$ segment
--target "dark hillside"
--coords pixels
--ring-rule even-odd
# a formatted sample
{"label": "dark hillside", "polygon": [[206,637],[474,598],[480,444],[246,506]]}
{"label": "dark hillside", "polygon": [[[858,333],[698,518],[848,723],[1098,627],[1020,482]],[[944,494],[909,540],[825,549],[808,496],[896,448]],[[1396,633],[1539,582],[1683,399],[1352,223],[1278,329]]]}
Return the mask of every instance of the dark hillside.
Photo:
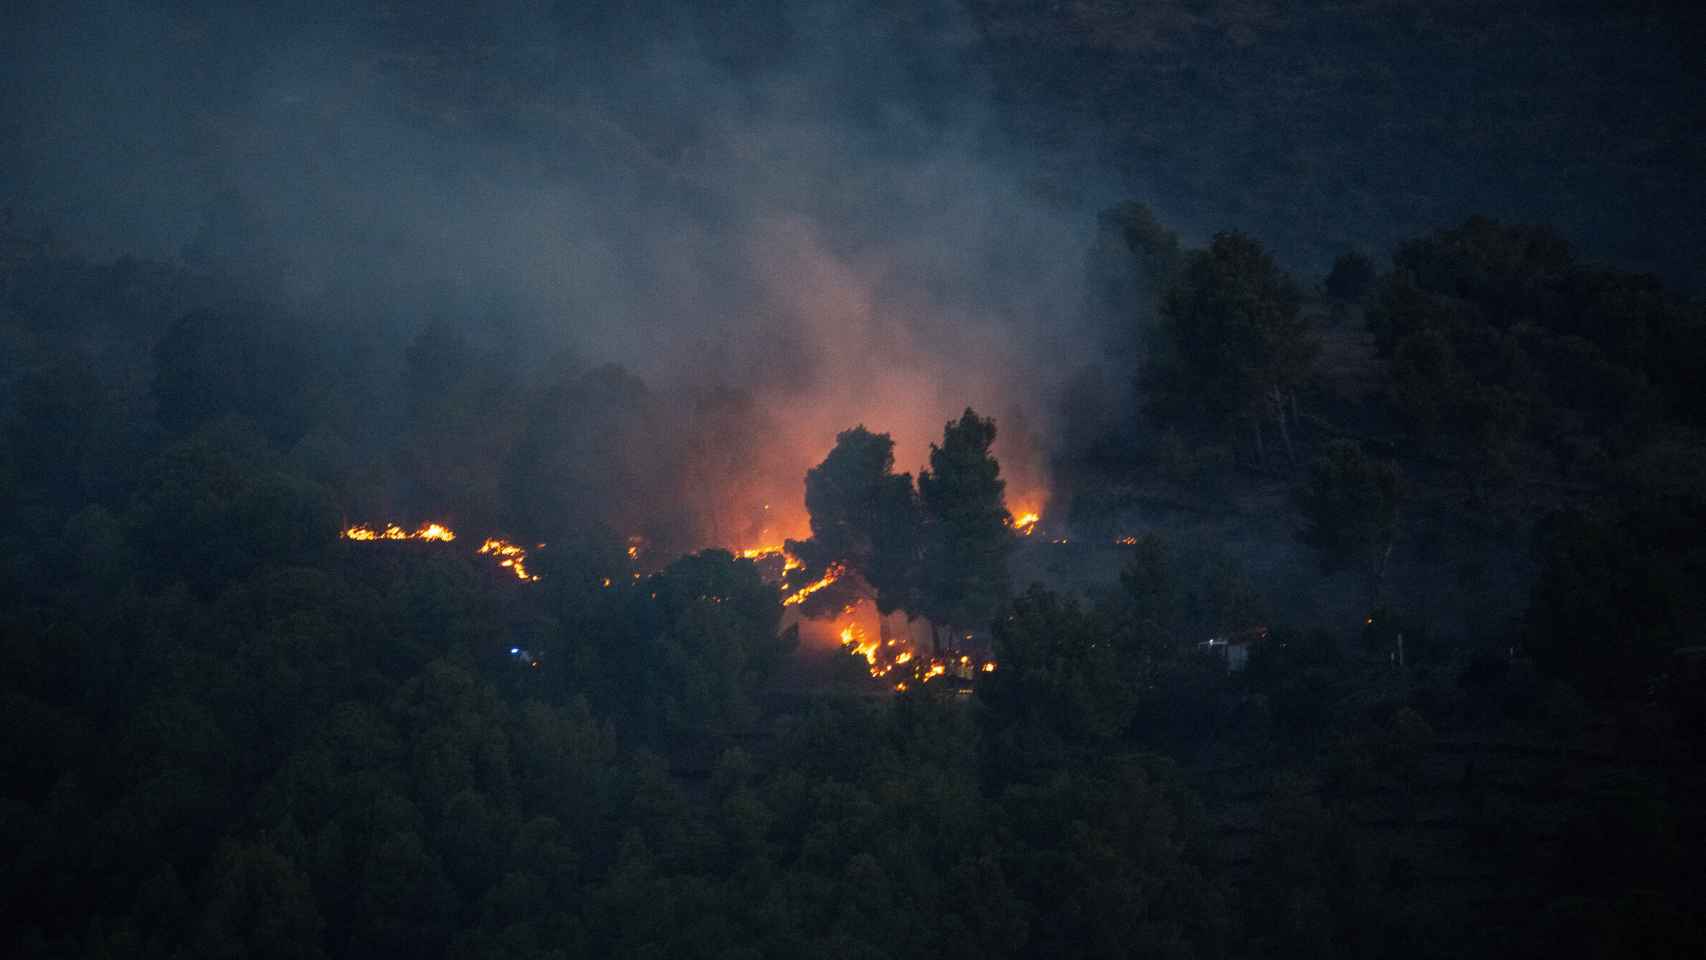
{"label": "dark hillside", "polygon": [[1300,271],[1319,274],[1343,250],[1389,251],[1397,239],[1475,213],[1552,223],[1571,236],[1594,238],[1584,252],[1619,265],[1662,272],[1686,288],[1705,284],[1697,255],[1706,197],[1696,171],[1706,167],[1697,93],[1703,78],[1697,51],[1706,40],[1706,17],[1696,5],[1392,0],[1341,0],[1051,4],[976,0],[968,5],[990,45],[989,59],[1006,117],[1032,139],[1081,151],[1119,169],[1128,191],[1150,198],[1169,220],[1196,236],[1234,225],[1268,239]]}

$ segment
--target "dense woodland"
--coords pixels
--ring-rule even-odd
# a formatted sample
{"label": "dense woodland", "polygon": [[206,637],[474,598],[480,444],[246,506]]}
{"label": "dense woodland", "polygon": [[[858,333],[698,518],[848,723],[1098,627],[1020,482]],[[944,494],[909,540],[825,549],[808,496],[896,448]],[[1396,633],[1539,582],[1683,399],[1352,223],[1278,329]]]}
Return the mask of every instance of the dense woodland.
{"label": "dense woodland", "polygon": [[[1706,957],[1706,641],[1706,318],[1699,111],[1706,9],[1695,3],[1561,4],[1545,0],[1080,0],[393,3],[15,0],[0,18],[0,748],[0,945],[27,957]],[[926,464],[896,463],[896,423],[839,423],[781,485],[810,512],[810,536],[788,544],[804,579],[842,570],[836,584],[786,608],[772,567],[706,545],[747,546],[718,512],[728,490],[775,489],[768,456],[813,385],[907,365],[940,393],[998,340],[1033,366],[985,369],[1032,419],[957,395]],[[810,647],[793,626],[857,597],[926,622],[939,649],[974,635],[998,666],[969,684],[875,681],[860,658]],[[991,451],[1012,436],[1034,437],[1050,497],[1029,536],[1009,519],[1018,469]],[[456,541],[352,542],[339,531],[388,522],[448,524]],[[474,549],[488,535],[526,546],[529,581]],[[863,296],[873,336],[820,344]],[[804,273],[837,296],[775,296]],[[1250,639],[1239,670],[1210,637]]]}
{"label": "dense woodland", "polygon": [[[1089,309],[1123,311],[1132,402],[1061,444],[1056,512],[1085,527],[1136,495],[1225,499],[1279,490],[1298,544],[1360,593],[1362,622],[1306,622],[1232,554],[1196,567],[1180,534],[1154,529],[1125,549],[1117,585],[1008,583],[1007,559],[1047,548],[1003,528],[990,422],[970,414],[949,428],[919,483],[895,473],[881,424],[850,432],[804,483],[815,536],[798,551],[855,565],[885,605],[951,624],[988,623],[1000,667],[965,698],[939,685],[877,696],[849,657],[844,678],[803,691],[775,680],[794,650],[776,590],[751,562],[711,549],[637,576],[622,548],[624,495],[598,475],[650,430],[657,397],[624,370],[571,368],[522,384],[439,325],[419,332],[394,379],[308,322],[284,322],[228,285],[160,263],[70,259],[18,241],[4,273],[3,617],[5,940],[41,956],[1223,956],[1700,954],[1702,690],[1699,583],[1706,581],[1706,463],[1700,394],[1706,313],[1656,280],[1581,263],[1553,230],[1476,219],[1403,242],[1386,260],[1348,253],[1318,282],[1288,276],[1255,238],[1232,232],[1189,250],[1141,206],[1106,213],[1089,271],[1102,290]],[[1454,571],[1492,537],[1533,557],[1518,616],[1471,635],[1431,626],[1390,572],[1398,560]],[[524,584],[467,551],[416,541],[375,548],[337,538],[346,516],[438,502],[462,523],[549,541]],[[1238,673],[1197,646],[1203,636],[1260,622],[1271,630]],[[1363,345],[1361,366],[1324,362],[1335,338]]]}

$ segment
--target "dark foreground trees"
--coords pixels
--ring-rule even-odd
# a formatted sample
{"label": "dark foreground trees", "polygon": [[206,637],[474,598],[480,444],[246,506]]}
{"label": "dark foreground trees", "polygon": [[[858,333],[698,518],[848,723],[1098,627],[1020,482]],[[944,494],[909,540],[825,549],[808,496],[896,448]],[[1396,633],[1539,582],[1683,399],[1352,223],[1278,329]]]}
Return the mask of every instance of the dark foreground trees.
{"label": "dark foreground trees", "polygon": [[1268,440],[1263,425],[1272,422],[1288,457],[1293,455],[1292,435],[1296,413],[1296,391],[1309,375],[1317,347],[1300,312],[1301,294],[1289,276],[1282,272],[1259,242],[1239,232],[1217,233],[1208,249],[1190,253],[1177,279],[1161,301],[1162,352],[1154,359],[1151,374],[1165,408],[1196,411],[1219,429],[1242,423],[1249,428],[1258,458],[1265,459]]}
{"label": "dark foreground trees", "polygon": [[1371,606],[1377,599],[1398,531],[1399,481],[1393,465],[1366,456],[1360,445],[1352,441],[1331,442],[1309,465],[1307,479],[1295,495],[1305,523],[1301,538],[1317,550],[1324,568],[1350,566],[1359,570],[1367,583]]}
{"label": "dark foreground trees", "polygon": [[[1698,759],[1702,477],[1689,309],[1638,278],[1565,270],[1544,235],[1476,225],[1435,238],[1399,258],[1414,277],[1380,286],[1398,344],[1387,368],[1406,388],[1468,384],[1468,396],[1521,401],[1519,447],[1580,448],[1576,473],[1602,485],[1542,526],[1523,645],[1540,670],[1502,644],[1417,658],[1404,670],[1346,647],[1345,629],[1297,630],[1268,616],[1254,569],[1149,536],[1132,545],[1119,587],[1006,594],[1001,473],[990,452],[995,425],[969,411],[946,427],[917,488],[894,470],[887,437],[855,429],[806,481],[816,544],[876,586],[882,602],[970,630],[990,622],[1000,668],[963,697],[937,682],[894,696],[799,688],[776,591],[753,563],[714,549],[642,569],[598,526],[645,512],[639,484],[671,477],[665,401],[623,371],[556,372],[489,409],[495,379],[430,334],[398,372],[304,378],[205,317],[116,324],[120,347],[87,351],[39,334],[87,325],[10,299],[0,319],[17,376],[0,376],[0,596],[0,940],[21,956],[799,957],[1312,956],[1558,956],[1573,948],[1700,957]],[[457,545],[338,541],[340,507],[386,501],[383,464],[438,471],[400,496],[469,486],[463,509],[553,531],[527,562],[544,579],[524,584]],[[1356,447],[1330,445],[1309,472],[1302,507],[1324,556],[1361,563],[1391,538],[1393,474]],[[1229,247],[1223,284],[1213,250],[1195,257],[1201,317],[1267,269]],[[1204,632],[1273,625],[1240,673],[1196,647]],[[408,398],[358,431],[349,398],[388,392]],[[1170,263],[1168,238],[1134,213],[1130,239]],[[1418,388],[1414,414],[1435,396],[1441,429],[1471,408]],[[466,481],[439,468],[479,449],[508,452],[477,459]],[[486,409],[513,412],[513,424],[487,429]],[[392,414],[404,439],[381,443]]]}
{"label": "dark foreground trees", "polygon": [[1014,544],[1004,500],[1005,481],[1000,478],[999,465],[990,452],[996,433],[994,420],[980,418],[969,407],[959,420],[946,423],[942,445],[931,444],[930,467],[919,475],[919,496],[928,519],[920,611],[943,629],[983,627],[1006,600],[1008,582],[1007,558]]}

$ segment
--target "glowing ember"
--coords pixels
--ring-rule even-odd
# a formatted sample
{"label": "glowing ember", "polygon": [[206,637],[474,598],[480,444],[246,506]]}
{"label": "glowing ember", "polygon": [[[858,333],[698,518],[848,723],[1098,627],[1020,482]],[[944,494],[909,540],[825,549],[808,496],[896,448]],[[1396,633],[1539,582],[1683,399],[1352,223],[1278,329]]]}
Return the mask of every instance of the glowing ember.
{"label": "glowing ember", "polygon": [[[341,538],[353,541],[399,541],[416,540],[436,542],[450,542],[456,540],[456,533],[437,522],[424,524],[412,533],[392,522],[377,530],[365,525],[354,525],[339,532]],[[476,553],[498,558],[500,566],[510,571],[520,580],[528,582],[538,581],[539,577],[528,572],[525,565],[527,554],[524,548],[501,539],[487,538]]]}
{"label": "glowing ember", "polygon": [[880,675],[880,669],[877,665],[878,644],[868,639],[863,629],[856,624],[849,624],[840,630],[840,638],[844,646],[849,647],[851,654],[864,657],[872,669],[873,675]]}
{"label": "glowing ember", "polygon": [[800,604],[809,596],[835,583],[845,572],[844,566],[838,562],[831,565],[822,578],[797,590],[788,596],[782,601],[784,606],[791,606]]}
{"label": "glowing ember", "polygon": [[743,548],[731,550],[734,555],[740,558],[759,562],[772,560],[780,556],[783,560],[783,573],[786,574],[803,566],[798,559],[786,551],[785,547],[781,545],[768,545],[764,546]]}
{"label": "glowing ember", "polygon": [[487,538],[477,552],[481,555],[487,555],[499,558],[500,566],[510,570],[519,580],[531,582],[540,579],[535,575],[529,574],[525,566],[526,552],[523,548],[501,539]]}
{"label": "glowing ember", "polygon": [[909,633],[891,634],[887,620],[882,622],[881,638],[873,638],[867,631],[867,624],[856,615],[864,601],[856,601],[842,612],[842,616],[851,617],[836,629],[843,653],[861,658],[870,676],[875,679],[889,679],[893,673],[900,676],[891,680],[895,691],[902,692],[938,678],[947,678],[958,694],[970,694],[979,675],[993,672],[996,668],[995,661],[956,651],[948,656],[922,659],[914,647]]}
{"label": "glowing ember", "polygon": [[840,629],[839,635],[843,648],[851,655],[862,657],[865,661],[870,674],[874,678],[883,678],[906,659],[898,658],[892,661],[884,661],[880,658],[884,652],[883,645],[879,640],[869,638],[862,626],[856,622],[845,625]]}
{"label": "glowing ember", "polygon": [[393,541],[410,540],[419,540],[447,542],[455,540],[455,534],[443,525],[436,523],[427,523],[412,533],[393,523],[388,523],[379,531],[365,525],[355,525],[340,531],[340,538],[357,541],[389,540]]}

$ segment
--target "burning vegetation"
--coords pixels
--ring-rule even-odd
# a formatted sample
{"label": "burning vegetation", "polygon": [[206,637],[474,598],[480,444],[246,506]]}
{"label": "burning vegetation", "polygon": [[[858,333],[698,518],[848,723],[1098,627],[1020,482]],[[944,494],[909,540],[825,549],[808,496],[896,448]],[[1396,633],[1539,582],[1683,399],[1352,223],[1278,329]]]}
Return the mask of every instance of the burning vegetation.
{"label": "burning vegetation", "polygon": [[1010,526],[1017,533],[1023,536],[1030,536],[1035,530],[1041,519],[1040,513],[1030,510],[1022,510],[1011,515]]}
{"label": "burning vegetation", "polygon": [[510,571],[520,580],[528,582],[538,581],[539,577],[528,572],[526,566],[527,552],[521,547],[499,538],[487,538],[476,553],[497,558],[500,566]]}
{"label": "burning vegetation", "polygon": [[[967,652],[954,652],[928,657],[919,654],[909,633],[892,630],[888,618],[881,618],[878,637],[872,638],[866,627],[857,619],[849,619],[839,628],[838,635],[844,653],[863,659],[873,679],[892,680],[895,691],[900,692],[943,678],[953,681],[958,689],[968,693],[977,674],[994,672],[997,667],[996,661]],[[850,618],[858,613],[861,604],[856,603],[842,612]],[[969,645],[973,636],[967,634],[964,638]]]}
{"label": "burning vegetation", "polygon": [[[931,465],[917,477],[893,473],[892,438],[858,428],[842,433],[824,462],[806,474],[806,506],[811,522],[810,538],[774,542],[768,505],[743,546],[727,548],[734,558],[754,562],[763,580],[775,587],[779,606],[804,620],[827,621],[826,631],[846,654],[861,658],[871,677],[902,691],[943,678],[967,691],[978,675],[997,669],[987,647],[964,627],[986,622],[1006,596],[1006,556],[1017,541],[1036,532],[1043,518],[1038,508],[1006,509],[998,465],[989,452],[995,424],[969,411],[946,425],[942,445],[932,445]],[[454,542],[456,534],[442,523],[429,522],[411,531],[397,524],[348,526],[339,535],[357,542],[404,541]],[[491,558],[518,581],[532,583],[541,578],[528,567],[528,549],[505,538],[481,538],[475,554]],[[654,545],[648,536],[635,534],[624,541],[629,576],[636,584],[652,574]],[[607,590],[619,581],[613,570],[596,581]],[[927,639],[913,636],[915,620],[928,624]],[[723,597],[706,594],[699,598],[721,603]]]}
{"label": "burning vegetation", "polygon": [[[441,523],[429,522],[411,532],[394,523],[388,523],[378,529],[365,525],[353,525],[340,530],[340,538],[355,542],[400,541],[451,542],[457,540],[457,534]],[[536,582],[539,577],[528,572],[526,565],[527,550],[501,538],[486,538],[476,551],[477,555],[495,557],[501,566],[523,582]]]}
{"label": "burning vegetation", "polygon": [[456,539],[456,534],[439,523],[427,523],[412,532],[406,530],[394,523],[389,523],[377,531],[370,526],[362,525],[349,526],[340,532],[340,536],[344,539],[355,541],[365,541],[384,540],[391,541],[414,540],[449,542]]}
{"label": "burning vegetation", "polygon": [[[863,659],[871,678],[890,682],[900,693],[944,678],[966,692],[979,675],[995,672],[998,664],[973,642],[973,634],[950,632],[946,636],[964,639],[964,644],[933,638],[934,653],[922,652],[908,627],[893,627],[889,616],[863,609],[868,602],[875,608],[878,590],[844,559],[810,564],[795,551],[811,551],[812,541],[730,548],[732,556],[758,564],[780,593],[780,606],[795,609],[805,618],[838,622],[833,634],[845,654]],[[392,522],[378,527],[359,524],[341,529],[340,538],[354,542],[415,541],[447,543],[457,540],[457,534],[441,522],[427,522],[411,530]],[[541,578],[528,568],[528,549],[500,537],[485,537],[475,554],[490,558],[519,581],[531,583]],[[1009,537],[1031,537],[1038,529],[1043,516],[1033,508],[1002,511],[1002,523]],[[626,539],[625,553],[631,564],[637,564],[647,549],[647,538],[636,535]],[[1134,545],[1138,538],[1126,536],[1113,539],[1119,545]],[[611,577],[599,581],[606,589],[616,585]],[[629,575],[638,582],[645,574],[634,569]],[[841,588],[831,595],[822,592],[838,584]],[[1049,541],[1056,544],[1068,543],[1065,537]]]}
{"label": "burning vegetation", "polygon": [[[789,593],[782,602],[784,606],[796,606],[805,602],[808,597],[836,583],[847,571],[842,563],[833,563],[821,577],[795,590],[791,590],[784,579],[783,589]],[[797,560],[794,569],[800,569]]]}

